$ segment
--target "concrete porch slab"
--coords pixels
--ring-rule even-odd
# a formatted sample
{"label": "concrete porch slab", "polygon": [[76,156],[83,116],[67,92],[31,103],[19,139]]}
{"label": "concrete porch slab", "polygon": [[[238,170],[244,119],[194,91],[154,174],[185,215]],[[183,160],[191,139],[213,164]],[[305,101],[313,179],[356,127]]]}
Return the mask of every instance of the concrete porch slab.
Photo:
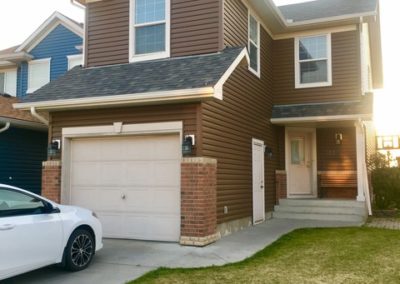
{"label": "concrete porch slab", "polygon": [[120,284],[139,277],[147,272],[160,267],[201,267],[215,265],[221,265],[242,260],[251,256],[287,233],[299,228],[360,226],[360,223],[281,219],[271,219],[259,225],[251,227],[223,238],[215,243],[203,248],[185,247],[175,243],[169,243],[142,241],[104,239],[104,247],[95,257],[93,262],[89,268],[83,271],[75,273],[66,272],[56,267],[50,267],[30,272],[4,281],[8,284],[15,283],[21,284],[28,283],[32,284],[39,283],[43,284],[50,283],[66,284],[71,283],[89,284],[116,283]]}

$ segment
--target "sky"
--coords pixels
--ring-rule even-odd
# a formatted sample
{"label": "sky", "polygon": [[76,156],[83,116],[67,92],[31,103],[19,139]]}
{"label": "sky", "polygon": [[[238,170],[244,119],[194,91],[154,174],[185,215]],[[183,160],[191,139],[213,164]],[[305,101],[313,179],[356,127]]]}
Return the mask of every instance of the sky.
{"label": "sky", "polygon": [[[382,25],[383,58],[384,62],[385,89],[377,92],[375,107],[375,124],[380,134],[400,134],[400,88],[397,87],[399,79],[399,73],[397,69],[400,64],[400,40],[392,35],[398,35],[397,23],[393,24],[393,19],[397,19],[400,8],[400,1],[388,0],[380,0],[381,5]],[[0,9],[1,13],[0,22],[0,50],[9,47],[20,44],[56,10],[79,22],[83,22],[84,16],[84,10],[72,5],[69,0],[0,0]],[[307,2],[303,0],[274,0],[277,5],[283,5],[301,2]]]}

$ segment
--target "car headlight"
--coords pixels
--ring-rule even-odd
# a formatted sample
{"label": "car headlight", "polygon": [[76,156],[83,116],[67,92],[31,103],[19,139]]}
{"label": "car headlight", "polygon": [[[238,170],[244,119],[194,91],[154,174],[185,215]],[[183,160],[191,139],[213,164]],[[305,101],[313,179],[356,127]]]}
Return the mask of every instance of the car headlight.
{"label": "car headlight", "polygon": [[98,217],[96,213],[92,211],[92,216],[98,219]]}

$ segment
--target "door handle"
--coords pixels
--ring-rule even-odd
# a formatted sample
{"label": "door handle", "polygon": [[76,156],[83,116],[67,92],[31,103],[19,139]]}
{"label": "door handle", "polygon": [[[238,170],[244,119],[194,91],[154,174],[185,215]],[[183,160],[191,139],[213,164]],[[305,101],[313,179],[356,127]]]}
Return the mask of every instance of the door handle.
{"label": "door handle", "polygon": [[15,226],[16,225],[10,224],[4,224],[6,225],[1,225],[0,228],[1,231],[4,231],[13,229]]}
{"label": "door handle", "polygon": [[124,201],[126,199],[126,195],[124,194],[122,194],[121,197]]}

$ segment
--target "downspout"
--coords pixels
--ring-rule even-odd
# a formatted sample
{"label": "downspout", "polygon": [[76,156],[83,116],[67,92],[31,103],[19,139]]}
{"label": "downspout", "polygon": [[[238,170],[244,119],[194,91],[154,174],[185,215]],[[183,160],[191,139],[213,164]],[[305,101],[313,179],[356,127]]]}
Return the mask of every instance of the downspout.
{"label": "downspout", "polygon": [[11,123],[10,122],[6,122],[5,126],[4,127],[0,129],[0,133],[2,133],[6,131],[10,128]]}
{"label": "downspout", "polygon": [[35,107],[32,106],[30,109],[31,113],[31,115],[37,119],[41,122],[48,126],[49,126],[49,121],[45,118],[37,113]]}

